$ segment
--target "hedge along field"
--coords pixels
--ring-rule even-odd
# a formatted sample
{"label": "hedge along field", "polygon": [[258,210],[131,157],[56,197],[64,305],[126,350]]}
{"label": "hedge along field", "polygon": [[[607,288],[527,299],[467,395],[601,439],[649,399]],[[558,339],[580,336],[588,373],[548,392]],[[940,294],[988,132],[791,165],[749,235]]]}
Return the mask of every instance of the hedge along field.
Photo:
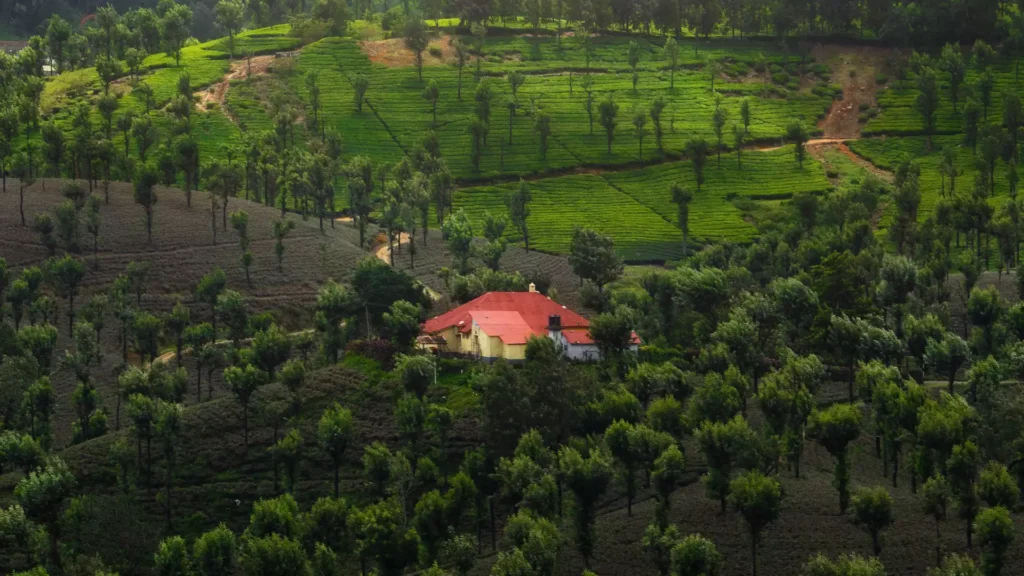
{"label": "hedge along field", "polygon": [[[922,134],[924,127],[922,119],[915,107],[916,96],[920,93],[916,88],[915,78],[911,77],[901,87],[893,84],[878,92],[877,99],[880,110],[877,116],[868,121],[861,132],[866,136],[882,134],[901,135]],[[936,131],[940,133],[961,132],[963,128],[962,111],[971,89],[976,85],[981,72],[969,66],[961,91],[956,113],[949,96],[949,75],[940,71],[936,72],[939,85],[940,106],[936,116]],[[1012,91],[1024,97],[1024,78],[1018,79],[1016,74],[1017,60],[1010,58],[999,58],[990,67],[995,81],[992,93],[992,102],[988,111],[988,123],[1002,123],[1002,95]]]}
{"label": "hedge along field", "polygon": [[[968,193],[974,190],[974,179],[978,172],[972,149],[961,146],[962,136],[938,136],[933,138],[932,150],[928,150],[926,137],[908,137],[874,138],[851,141],[847,144],[853,151],[880,168],[892,171],[906,158],[910,158],[921,167],[920,187],[921,197],[918,220],[922,221],[935,212],[936,206],[941,199],[942,178],[938,169],[942,148],[948,146],[956,151],[956,164],[961,173],[956,180],[957,193]],[[998,209],[1008,198],[1007,165],[999,159],[996,163],[995,195],[987,200]],[[894,207],[889,205],[879,227],[885,229],[894,212]],[[949,182],[947,178],[946,185],[948,195]]]}
{"label": "hedge along field", "polygon": [[[299,71],[320,70],[325,112],[344,137],[346,153],[366,154],[375,160],[394,161],[391,154],[374,150],[384,138],[378,133],[382,128],[406,151],[416,148],[427,129],[437,132],[443,152],[455,176],[466,182],[503,175],[526,175],[581,165],[598,166],[622,165],[639,161],[639,146],[631,120],[635,109],[648,114],[650,103],[660,95],[669,103],[663,114],[664,148],[669,155],[680,153],[688,139],[699,136],[715,142],[711,118],[715,101],[709,71],[683,68],[676,72],[676,88],[670,91],[670,72],[655,69],[655,60],[648,61],[650,70],[641,72],[637,91],[632,88],[631,73],[594,73],[594,132],[590,133],[581,73],[528,74],[518,96],[520,108],[512,122],[512,138],[509,144],[509,115],[505,104],[512,94],[504,77],[485,76],[479,81],[489,83],[492,91],[490,130],[477,171],[470,162],[470,141],[465,131],[475,108],[475,62],[469,62],[463,72],[462,100],[457,98],[458,72],[454,65],[424,66],[422,82],[414,67],[389,68],[371,63],[355,42],[347,39],[326,39],[306,47],[299,58]],[[833,91],[787,92],[776,88],[770,92],[786,97],[750,98],[752,110],[750,138],[762,140],[781,138],[789,121],[800,120],[811,132],[831,104]],[[715,82],[730,117],[726,132],[739,121],[740,102],[749,94],[762,92],[762,83],[729,81],[725,75]],[[605,133],[599,122],[598,103],[611,93],[619,105],[612,151],[608,153]],[[530,110],[535,106],[552,116],[548,155],[542,160]],[[366,73],[371,79],[363,114],[353,110],[351,82],[355,73]],[[423,89],[431,79],[437,82],[440,92],[435,127],[429,102],[422,98]],[[647,161],[662,157],[654,142],[654,127],[648,116],[643,155]],[[608,37],[616,41],[616,56],[624,62],[626,45],[621,38]],[[295,80],[298,92],[305,95],[304,79],[300,73]],[[554,49],[554,38],[529,40]],[[544,62],[545,67],[557,70],[565,61]],[[526,41],[511,36],[501,42]],[[732,139],[729,133],[723,141],[727,148]],[[374,114],[383,126],[373,124]]]}
{"label": "hedge along field", "polygon": [[[612,237],[618,252],[625,259],[631,261],[658,261],[678,259],[682,252],[682,236],[680,230],[653,211],[611,185],[599,175],[576,175],[529,182],[532,195],[531,215],[528,221],[532,248],[553,253],[568,253],[573,226],[585,226]],[[504,202],[505,195],[514,190],[518,184],[511,183],[495,186],[485,186],[461,189],[455,195],[454,202],[456,209],[464,209],[473,223],[475,234],[482,234],[483,215],[486,210],[495,215],[507,213]],[[518,238],[518,232],[510,229],[508,233],[510,238]]]}

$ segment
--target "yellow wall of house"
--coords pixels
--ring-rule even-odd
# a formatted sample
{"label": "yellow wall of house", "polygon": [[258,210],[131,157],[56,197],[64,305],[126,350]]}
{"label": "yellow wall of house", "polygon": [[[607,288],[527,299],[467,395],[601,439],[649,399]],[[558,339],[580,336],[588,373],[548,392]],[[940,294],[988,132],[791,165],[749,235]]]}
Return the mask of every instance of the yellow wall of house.
{"label": "yellow wall of house", "polygon": [[511,361],[520,360],[525,360],[525,356],[526,344],[517,344],[515,345],[504,345],[504,358]]}
{"label": "yellow wall of house", "polygon": [[510,360],[525,360],[525,344],[507,345],[498,337],[491,337],[476,327],[469,333],[461,335],[456,327],[451,327],[435,334],[444,338],[447,344],[446,350],[453,353],[476,354],[473,343],[475,337],[479,343],[479,355],[484,358],[504,358]]}
{"label": "yellow wall of house", "polygon": [[525,345],[510,345],[506,344],[498,337],[487,336],[482,330],[478,331],[480,344],[480,355],[484,358],[503,358],[507,360],[525,360]]}
{"label": "yellow wall of house", "polygon": [[495,337],[491,337],[481,330],[477,330],[480,350],[480,356],[484,358],[497,358],[502,357],[503,349],[503,344],[499,338]]}

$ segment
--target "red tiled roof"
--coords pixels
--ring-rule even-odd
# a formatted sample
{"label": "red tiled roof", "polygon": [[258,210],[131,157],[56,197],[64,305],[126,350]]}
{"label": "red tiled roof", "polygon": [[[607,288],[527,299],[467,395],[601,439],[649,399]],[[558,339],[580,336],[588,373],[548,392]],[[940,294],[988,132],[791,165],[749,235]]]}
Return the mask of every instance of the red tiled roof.
{"label": "red tiled roof", "polygon": [[484,333],[491,337],[498,337],[506,344],[525,344],[530,337],[536,335],[535,331],[524,321],[520,313],[515,311],[471,311],[470,315],[474,323],[476,323]]}
{"label": "red tiled roof", "polygon": [[[550,316],[559,314],[564,335],[571,344],[592,344],[593,340],[589,334],[589,323],[587,319],[538,292],[489,292],[444,314],[427,320],[422,327],[424,334],[434,334],[455,326],[462,333],[470,332],[474,319],[488,336],[498,336],[507,344],[522,344],[531,336],[547,335]],[[639,339],[634,333],[633,343],[639,344]]]}

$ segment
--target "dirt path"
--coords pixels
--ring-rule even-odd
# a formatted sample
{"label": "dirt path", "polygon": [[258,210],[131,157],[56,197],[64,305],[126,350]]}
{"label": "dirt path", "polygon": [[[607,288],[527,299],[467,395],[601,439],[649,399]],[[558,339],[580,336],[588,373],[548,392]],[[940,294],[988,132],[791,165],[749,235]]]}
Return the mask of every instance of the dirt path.
{"label": "dirt path", "polygon": [[825,140],[817,143],[813,146],[808,145],[808,153],[821,162],[828,168],[828,160],[824,152],[831,150],[837,151],[843,154],[850,160],[858,166],[877,176],[887,182],[891,182],[894,179],[891,173],[876,166],[869,161],[853,152],[844,141]]}
{"label": "dirt path", "polygon": [[232,80],[238,80],[257,75],[266,74],[271,63],[275,59],[274,55],[253,56],[250,61],[245,59],[232,61],[229,72],[223,77],[222,81],[212,85],[206,89],[195,94],[196,108],[200,111],[206,111],[209,102],[215,102],[223,109],[226,96]]}
{"label": "dirt path", "polygon": [[[377,258],[387,263],[391,263],[390,257],[391,251],[388,245],[385,243],[378,248],[374,252]],[[404,232],[400,234],[398,244],[409,244],[409,234]]]}
{"label": "dirt path", "polygon": [[[385,243],[374,251],[375,256],[382,261],[390,265],[392,264],[390,258],[391,252],[388,245]],[[424,288],[432,300],[437,301],[441,299],[441,294],[430,288],[424,285]],[[395,246],[409,243],[409,234],[404,232],[400,234],[398,243]]]}
{"label": "dirt path", "polygon": [[[811,139],[805,142],[805,146],[809,148],[811,147],[829,144],[841,144],[848,139],[842,138],[821,138],[817,139]],[[781,145],[777,145],[759,146],[753,148],[750,150],[762,152],[774,151],[783,148],[786,144]]]}

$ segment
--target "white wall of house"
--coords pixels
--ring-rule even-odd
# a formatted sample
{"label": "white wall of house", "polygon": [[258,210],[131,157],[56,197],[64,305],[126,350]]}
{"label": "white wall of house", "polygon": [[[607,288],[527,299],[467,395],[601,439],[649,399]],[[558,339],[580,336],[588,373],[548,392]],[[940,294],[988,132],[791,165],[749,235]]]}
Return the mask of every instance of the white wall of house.
{"label": "white wall of house", "polygon": [[[549,331],[548,336],[559,346],[563,353],[568,359],[578,361],[596,361],[600,359],[601,355],[597,344],[570,344],[562,331]],[[633,354],[637,354],[639,349],[638,345],[632,345],[628,348]]]}

